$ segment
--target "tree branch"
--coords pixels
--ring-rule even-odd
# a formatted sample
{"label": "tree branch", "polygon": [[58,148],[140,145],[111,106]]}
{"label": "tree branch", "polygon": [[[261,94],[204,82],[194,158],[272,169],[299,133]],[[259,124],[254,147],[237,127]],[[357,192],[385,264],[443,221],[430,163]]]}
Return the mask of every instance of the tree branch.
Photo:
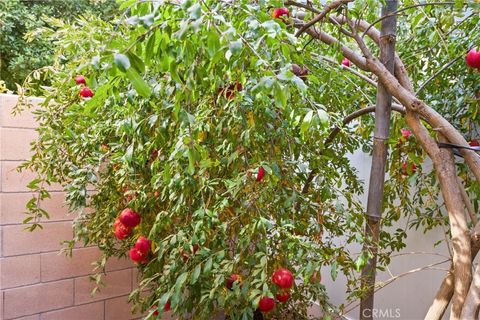
{"label": "tree branch", "polygon": [[472,284],[471,282],[470,288],[465,301],[461,316],[462,319],[478,319],[478,313],[480,305],[480,264],[477,264],[474,274]]}
{"label": "tree branch", "polygon": [[315,24],[323,19],[328,13],[337,8],[345,4],[349,4],[347,3],[352,2],[355,0],[335,0],[325,7],[323,11],[321,12],[310,21],[308,22],[297,31],[296,36],[297,37],[298,37]]}
{"label": "tree branch", "polygon": [[458,183],[462,198],[470,218],[474,226],[478,224],[478,219],[475,212],[467,193],[460,178],[458,178]]}
{"label": "tree branch", "polygon": [[[377,82],[368,77],[352,68],[342,65],[342,68],[357,76],[370,84],[375,87],[377,86]],[[328,57],[327,57],[314,54],[312,55],[322,60],[324,60],[328,62],[333,65],[338,66],[339,64],[338,62]]]}
{"label": "tree branch", "polygon": [[[366,69],[376,75],[388,91],[400,101],[407,108],[406,117],[407,122],[432,160],[440,183],[441,189],[449,215],[453,242],[455,279],[454,301],[451,315],[453,319],[459,319],[463,302],[467,294],[471,279],[470,242],[466,238],[467,226],[463,212],[458,207],[459,201],[463,203],[458,186],[454,163],[451,154],[439,149],[427,130],[419,120],[419,116],[424,118],[441,134],[453,143],[466,146],[467,143],[462,135],[444,118],[424,102],[415,96],[406,72],[397,76],[404,82],[400,83],[394,75],[390,73],[379,60],[368,54],[369,51],[357,35],[355,39],[366,57]],[[466,162],[478,181],[480,181],[480,158],[475,152],[467,150],[461,150]],[[325,42],[320,36],[321,41]]]}
{"label": "tree branch", "polygon": [[[331,46],[335,45],[340,47],[340,50],[345,57],[346,57],[359,68],[365,71],[369,71],[366,65],[366,59],[359,54],[354,51],[341,43],[335,38],[328,34],[322,31],[316,31],[309,27],[305,32],[314,38],[323,42]],[[300,20],[296,19],[294,25],[295,27],[300,28],[306,24]]]}
{"label": "tree branch", "polygon": [[[363,70],[372,72],[384,83],[386,87],[407,109],[414,113],[410,118],[411,122],[415,121],[416,114],[420,115],[430,124],[447,137],[450,142],[460,145],[467,146],[468,144],[462,135],[445,119],[433,109],[417,98],[414,94],[412,85],[405,68],[400,59],[396,58],[396,63],[395,74],[398,78],[398,80],[391,74],[385,68],[375,57],[370,56],[365,59],[346,46],[340,45],[342,54]],[[465,159],[467,164],[474,174],[477,180],[480,181],[480,157],[473,151],[462,149],[461,152]],[[313,37],[331,46],[340,44],[338,40],[323,32],[318,32],[309,28],[306,32]],[[429,140],[423,140],[423,145],[430,157],[433,157],[439,151],[438,147],[426,142]],[[361,39],[359,44],[367,54],[370,52]],[[364,23],[356,23],[357,28],[364,28]],[[431,138],[424,127],[426,135],[423,135],[424,139]],[[295,25],[298,27],[305,25],[301,23]],[[372,32],[373,40],[376,35]],[[415,126],[420,129],[419,125]],[[356,37],[358,42],[358,34]]]}
{"label": "tree branch", "polygon": [[423,6],[438,5],[453,5],[456,3],[452,2],[432,2],[428,3],[421,3],[405,7],[397,10],[385,16],[379,18],[370,24],[366,29],[362,35],[362,39],[371,27],[372,27],[379,22],[380,22],[385,19],[392,16],[397,15],[402,12],[410,9]]}
{"label": "tree branch", "polygon": [[[375,106],[357,110],[346,116],[343,120],[341,126],[337,126],[331,131],[329,135],[326,139],[324,143],[324,147],[326,148],[330,145],[341,130],[342,126],[343,127],[355,119],[369,113],[375,112]],[[302,189],[302,194],[307,194],[310,185],[314,178],[317,173],[317,169],[313,169],[309,174]],[[405,108],[398,104],[392,104],[392,110],[400,113],[405,115]]]}
{"label": "tree branch", "polygon": [[440,74],[465,56],[464,55],[463,53],[462,55],[457,57],[453,60],[449,62],[446,64],[430,77],[423,83],[420,86],[416,92],[416,94],[419,94],[426,86],[428,84]]}
{"label": "tree branch", "polygon": [[[424,320],[441,320],[446,310],[453,295],[454,289],[454,280],[453,265],[452,265],[446,275],[440,287],[435,296],[434,300],[427,313]],[[480,224],[476,224],[471,237],[471,261],[473,261],[478,253],[480,248]]]}
{"label": "tree branch", "polygon": [[320,14],[322,11],[319,10],[310,5],[301,3],[294,1],[286,1],[283,3],[287,6],[292,5],[290,6],[294,6],[305,9],[314,13]]}

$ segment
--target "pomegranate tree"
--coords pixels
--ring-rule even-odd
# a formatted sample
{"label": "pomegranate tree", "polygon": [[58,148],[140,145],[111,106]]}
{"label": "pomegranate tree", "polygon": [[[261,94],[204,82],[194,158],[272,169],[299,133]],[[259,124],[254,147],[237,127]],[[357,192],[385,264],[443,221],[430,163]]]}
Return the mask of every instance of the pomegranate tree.
{"label": "pomegranate tree", "polygon": [[[128,257],[137,264],[140,287],[130,294],[131,304],[153,318],[168,310],[177,315],[194,314],[197,319],[209,319],[220,310],[232,319],[252,319],[260,314],[271,319],[304,319],[310,306],[318,308],[326,318],[349,312],[349,304],[375,289],[358,272],[370,269],[378,254],[378,269],[388,267],[392,254],[404,248],[408,228],[448,230],[445,241],[452,246],[452,267],[427,315],[438,320],[452,300],[451,319],[473,316],[478,309],[475,299],[479,290],[472,281],[472,262],[478,237],[470,236],[478,219],[476,211],[465,215],[464,208],[479,208],[480,157],[467,143],[479,140],[478,53],[478,4],[472,2],[420,3],[405,1],[400,9],[395,36],[382,38],[377,28],[386,18],[378,18],[383,1],[339,0],[320,6],[292,1],[183,1],[155,2],[126,0],[120,5],[126,14],[112,24],[93,19],[66,25],[51,34],[56,50],[56,63],[45,72],[51,86],[42,86],[46,100],[37,112],[40,125],[33,156],[23,167],[35,170],[39,177],[28,185],[36,195],[27,205],[32,230],[46,213],[36,205],[48,195],[47,184],[58,183],[64,187],[70,209],[80,213],[74,224],[75,240],[97,245],[103,253],[100,268],[111,257]],[[380,199],[382,210],[376,241],[364,233],[367,220],[365,204],[360,201],[366,187],[349,159],[356,150],[371,152],[377,90],[392,99],[388,136],[376,136],[374,144],[386,147],[388,173]],[[348,302],[334,306],[321,279],[345,276]],[[379,47],[386,41],[397,41],[392,72],[379,59]],[[461,156],[454,158],[449,148],[440,147],[443,140],[457,147]],[[32,79],[23,90],[28,95]]]}

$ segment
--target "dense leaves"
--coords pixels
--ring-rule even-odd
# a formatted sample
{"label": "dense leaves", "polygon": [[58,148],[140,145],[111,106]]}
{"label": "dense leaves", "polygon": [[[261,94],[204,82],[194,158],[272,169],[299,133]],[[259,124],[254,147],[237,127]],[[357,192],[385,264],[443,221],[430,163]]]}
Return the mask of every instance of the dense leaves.
{"label": "dense leaves", "polygon": [[8,88],[12,90],[16,89],[15,83],[22,84],[24,80],[33,70],[50,65],[53,61],[53,48],[48,40],[42,36],[41,28],[56,28],[56,19],[72,21],[77,17],[94,14],[107,20],[111,19],[117,12],[117,7],[114,0],[102,0],[98,1],[86,0],[51,0],[47,1],[27,0],[9,0],[0,2],[0,79],[4,80]]}
{"label": "dense leaves", "polygon": [[[320,281],[316,281],[323,266],[334,280],[341,271],[348,277],[348,290],[352,299],[361,293],[356,276],[370,254],[348,250],[363,242],[364,207],[359,200],[364,187],[348,157],[357,150],[370,151],[373,120],[367,116],[344,127],[333,142],[325,143],[332,129],[349,113],[374,104],[376,88],[343,68],[337,49],[312,42],[308,35],[297,38],[289,19],[273,19],[269,8],[281,6],[281,1],[239,2],[203,1],[173,3],[124,1],[121,5],[128,17],[115,25],[96,19],[63,26],[49,37],[57,44],[54,67],[48,70],[49,87],[44,87],[45,103],[37,114],[41,124],[33,158],[24,166],[36,169],[40,178],[30,185],[44,197],[48,196],[41,183],[59,182],[65,187],[72,210],[82,210],[75,224],[76,239],[98,245],[106,255],[100,266],[111,256],[135,255],[141,278],[140,287],[130,298],[144,310],[161,313],[167,303],[177,315],[193,314],[200,319],[208,319],[221,309],[233,319],[251,319],[262,298],[284,299],[285,292],[272,283],[272,274],[279,268],[288,268],[297,280],[286,303],[276,303],[272,314],[284,319],[305,317],[313,300],[328,314],[335,311]],[[478,16],[462,4],[406,10],[400,19],[399,50],[416,82],[423,83],[446,63],[465,54],[474,41],[471,29],[478,28]],[[425,230],[445,222],[436,182],[428,167],[419,167],[426,157],[412,136],[405,138],[401,130],[406,125],[401,115],[393,116],[391,146],[383,225],[388,228],[403,216]],[[473,138],[478,121],[475,74],[460,61],[428,83],[421,93],[443,114],[451,114],[451,121]],[[403,249],[406,232],[404,226],[380,234],[381,268],[389,263],[391,252]],[[142,222],[132,231],[113,234],[115,220],[125,208],[140,214]],[[373,21],[378,18],[379,2],[357,1],[348,14]],[[95,95],[87,100],[78,95],[85,85],[73,80],[80,73]],[[139,251],[134,242],[142,236],[152,241],[151,251]],[[44,216],[34,199],[28,204],[34,219]],[[312,169],[317,173],[306,193],[301,193]],[[478,208],[478,184],[467,185],[469,192],[477,195],[474,205]],[[292,63],[309,71],[301,78],[295,74]],[[323,29],[339,36],[337,26],[321,24]],[[418,165],[414,173],[409,165],[402,173],[403,163]],[[231,285],[226,285],[232,274],[238,275]],[[289,14],[296,16],[299,8],[292,7]]]}

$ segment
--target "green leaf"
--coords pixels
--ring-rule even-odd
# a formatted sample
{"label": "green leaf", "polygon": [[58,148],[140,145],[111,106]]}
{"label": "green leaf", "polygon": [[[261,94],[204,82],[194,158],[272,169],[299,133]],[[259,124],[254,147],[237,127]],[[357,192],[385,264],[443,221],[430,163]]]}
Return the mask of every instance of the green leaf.
{"label": "green leaf", "polygon": [[314,113],[313,109],[312,111],[311,109],[305,116],[300,127],[300,132],[301,132],[303,136],[308,130],[310,128]]}
{"label": "green leaf", "polygon": [[144,61],[140,59],[137,55],[131,52],[130,52],[126,54],[128,55],[127,56],[132,65],[138,72],[143,73],[145,72],[145,66]]}
{"label": "green leaf", "polygon": [[211,270],[213,262],[212,258],[210,257],[207,261],[204,267],[204,273],[209,273]]}
{"label": "green leaf", "polygon": [[240,53],[243,46],[243,45],[241,40],[238,40],[230,42],[229,47],[230,52],[234,55],[236,55]]}
{"label": "green leaf", "polygon": [[355,268],[358,272],[359,271],[366,265],[367,259],[367,255],[363,253],[362,253],[357,259],[355,263]]}
{"label": "green leaf", "polygon": [[274,95],[274,99],[277,106],[281,108],[285,107],[287,103],[287,99],[285,91],[278,81],[276,82],[274,82],[273,87]]}
{"label": "green leaf", "polygon": [[207,51],[210,57],[214,57],[217,52],[220,46],[220,43],[218,34],[214,32],[210,32],[207,37]]}
{"label": "green leaf", "polygon": [[328,126],[329,122],[329,117],[328,113],[324,110],[322,109],[318,109],[317,111],[317,115],[320,121],[323,126]]}
{"label": "green leaf", "polygon": [[32,216],[28,217],[21,222],[24,224],[26,224],[33,220],[34,218],[35,217]]}
{"label": "green leaf", "polygon": [[175,285],[175,291],[179,291],[184,284],[188,277],[188,272],[184,272],[178,277],[176,282]]}
{"label": "green leaf", "polygon": [[198,264],[195,269],[193,273],[192,272],[191,281],[190,283],[192,284],[195,284],[197,281],[201,272],[201,264]]}
{"label": "green leaf", "polygon": [[[123,11],[124,10],[128,7],[132,5],[137,1],[135,0],[125,0],[119,7],[119,11]],[[119,2],[119,0],[116,1]]]}
{"label": "green leaf", "polygon": [[131,65],[129,59],[126,55],[117,53],[115,53],[114,56],[114,63],[122,72],[126,72],[130,67]]}
{"label": "green leaf", "polygon": [[331,273],[330,271],[332,279],[334,281],[335,281],[337,277],[338,273],[338,265],[336,261],[332,263],[331,268]]}
{"label": "green leaf", "polygon": [[149,38],[146,45],[145,52],[145,63],[146,65],[150,65],[151,59],[153,57],[155,50],[156,36],[156,32],[149,37]]}
{"label": "green leaf", "polygon": [[129,68],[126,73],[134,88],[140,95],[146,98],[150,97],[152,91],[150,87],[138,73],[133,68]]}

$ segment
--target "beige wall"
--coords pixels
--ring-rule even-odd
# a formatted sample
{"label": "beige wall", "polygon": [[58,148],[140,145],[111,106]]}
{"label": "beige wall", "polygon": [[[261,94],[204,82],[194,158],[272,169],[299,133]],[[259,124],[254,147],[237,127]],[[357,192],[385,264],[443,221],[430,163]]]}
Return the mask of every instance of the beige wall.
{"label": "beige wall", "polygon": [[132,316],[126,298],[136,284],[136,270],[128,260],[110,261],[107,266],[106,286],[93,298],[90,293],[94,286],[88,276],[92,271],[92,264],[101,254],[95,247],[84,248],[79,245],[74,251],[73,259],[59,253],[61,241],[72,239],[71,216],[66,215],[67,211],[63,206],[64,195],[56,185],[51,188],[52,198],[41,205],[51,214],[51,219],[43,222],[44,229],[31,232],[25,231],[22,222],[24,218],[25,204],[32,195],[25,186],[34,176],[29,172],[18,173],[15,168],[30,156],[30,142],[36,137],[34,116],[29,112],[25,112],[18,116],[13,117],[11,113],[18,97],[11,95],[0,95],[0,276],[0,319],[37,320],[76,320],[117,320],[138,318],[140,315]]}

